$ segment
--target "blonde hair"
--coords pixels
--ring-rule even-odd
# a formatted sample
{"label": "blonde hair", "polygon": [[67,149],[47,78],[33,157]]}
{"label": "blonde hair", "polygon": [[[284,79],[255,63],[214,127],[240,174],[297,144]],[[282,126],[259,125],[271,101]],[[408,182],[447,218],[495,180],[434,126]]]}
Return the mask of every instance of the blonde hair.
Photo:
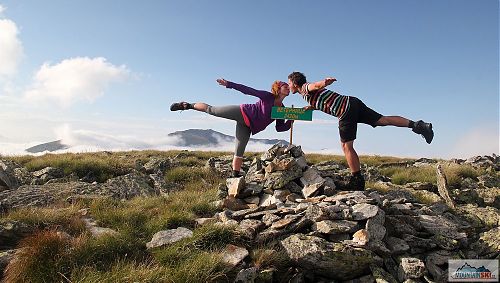
{"label": "blonde hair", "polygon": [[275,98],[277,98],[279,94],[281,86],[287,83],[280,81],[275,81],[272,85],[271,92]]}

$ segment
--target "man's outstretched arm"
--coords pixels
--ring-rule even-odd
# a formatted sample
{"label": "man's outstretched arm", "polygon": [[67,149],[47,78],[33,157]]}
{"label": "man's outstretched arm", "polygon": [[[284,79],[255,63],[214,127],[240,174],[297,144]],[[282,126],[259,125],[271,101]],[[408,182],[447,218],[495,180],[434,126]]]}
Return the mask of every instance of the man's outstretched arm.
{"label": "man's outstretched arm", "polygon": [[311,83],[310,82],[307,86],[308,89],[307,90],[308,92],[315,91],[321,89],[322,89],[336,81],[338,81],[334,78],[332,77],[328,77],[323,80]]}

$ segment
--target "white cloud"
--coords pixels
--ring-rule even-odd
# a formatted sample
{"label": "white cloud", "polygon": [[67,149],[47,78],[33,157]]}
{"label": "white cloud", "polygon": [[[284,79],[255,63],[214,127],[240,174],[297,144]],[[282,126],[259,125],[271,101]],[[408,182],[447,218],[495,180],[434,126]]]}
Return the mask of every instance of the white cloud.
{"label": "white cloud", "polygon": [[500,150],[499,146],[500,138],[498,129],[498,125],[489,127],[487,126],[475,129],[467,132],[458,139],[449,155],[450,158],[467,158],[479,155],[490,155],[494,153],[498,155]]}
{"label": "white cloud", "polygon": [[0,17],[6,9],[6,8],[1,5],[0,6]]}
{"label": "white cloud", "polygon": [[30,101],[36,101],[53,100],[59,103],[62,107],[67,107],[76,102],[81,101],[93,102],[97,98],[103,95],[106,88],[110,83],[124,80],[130,76],[130,72],[125,65],[116,66],[106,61],[106,59],[101,57],[96,58],[80,57],[63,60],[60,64],[52,65],[48,63],[43,64],[34,77],[34,81],[33,85],[29,90],[25,92],[25,97]]}
{"label": "white cloud", "polygon": [[[23,56],[23,47],[21,42],[18,38],[18,29],[15,23],[8,19],[0,19],[0,78],[14,75],[17,71],[18,66]],[[4,8],[0,5],[0,15]]]}

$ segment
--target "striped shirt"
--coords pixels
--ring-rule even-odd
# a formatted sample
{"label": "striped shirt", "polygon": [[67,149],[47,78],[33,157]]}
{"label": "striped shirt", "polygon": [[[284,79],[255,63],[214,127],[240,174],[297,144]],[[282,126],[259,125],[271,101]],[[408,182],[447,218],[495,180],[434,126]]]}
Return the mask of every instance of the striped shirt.
{"label": "striped shirt", "polygon": [[335,92],[323,88],[315,91],[309,91],[308,88],[309,83],[305,83],[301,88],[300,93],[303,94],[303,98],[312,106],[316,109],[339,118],[342,119],[347,112],[349,108],[349,96],[341,95]]}

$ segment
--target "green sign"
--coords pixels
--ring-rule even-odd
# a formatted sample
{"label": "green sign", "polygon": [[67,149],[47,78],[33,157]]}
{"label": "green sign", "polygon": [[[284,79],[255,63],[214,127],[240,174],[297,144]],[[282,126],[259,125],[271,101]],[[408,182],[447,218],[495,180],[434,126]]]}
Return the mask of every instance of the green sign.
{"label": "green sign", "polygon": [[302,108],[298,108],[280,107],[274,106],[272,109],[271,118],[274,119],[300,120],[311,121],[312,121],[312,114],[313,110],[305,110]]}

